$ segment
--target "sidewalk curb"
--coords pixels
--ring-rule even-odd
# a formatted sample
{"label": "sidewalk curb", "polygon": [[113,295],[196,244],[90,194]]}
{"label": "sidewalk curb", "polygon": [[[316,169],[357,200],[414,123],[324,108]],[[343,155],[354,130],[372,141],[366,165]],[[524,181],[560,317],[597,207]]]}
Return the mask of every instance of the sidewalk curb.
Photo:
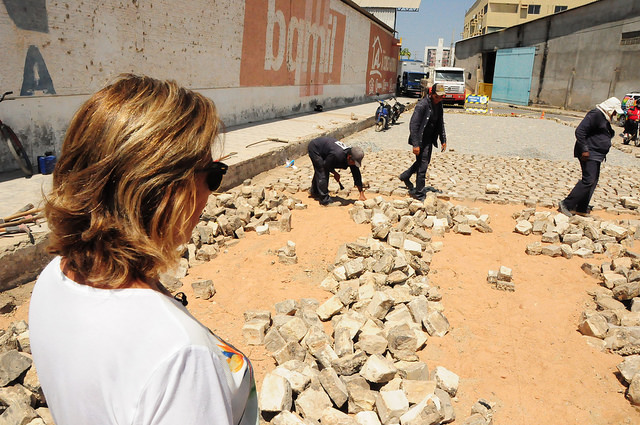
{"label": "sidewalk curb", "polygon": [[0,270],[0,292],[17,287],[21,285],[36,279],[45,266],[50,262],[53,256],[47,253],[47,248],[49,241],[48,233],[35,236],[35,244],[33,244],[27,239],[15,243],[13,247],[6,250],[0,253],[0,262],[4,265]]}
{"label": "sidewalk curb", "polygon": [[494,101],[490,101],[494,104],[502,105],[504,107],[510,107],[533,111],[542,112],[542,111],[555,114],[562,115],[570,116],[576,118],[583,118],[587,111],[580,111],[561,109],[555,106],[549,105],[540,105],[536,104],[528,105],[514,105],[512,104]]}
{"label": "sidewalk curb", "polygon": [[[244,180],[252,178],[261,173],[275,168],[284,164],[286,159],[295,159],[307,154],[307,147],[310,141],[317,137],[328,136],[340,139],[373,126],[376,119],[372,116],[367,118],[348,123],[337,128],[313,135],[230,166],[219,191],[225,191],[242,184]],[[16,241],[14,245],[0,252],[0,259],[5,265],[0,272],[0,292],[17,287],[36,279],[42,270],[53,257],[45,251],[48,244],[48,233],[36,238],[35,244],[31,244],[27,238]],[[414,106],[407,105],[407,110]]]}
{"label": "sidewalk curb", "polygon": [[[285,164],[286,160],[296,159],[308,154],[307,147],[310,141],[318,137],[327,136],[340,140],[348,136],[366,129],[375,125],[375,114],[365,119],[352,122],[343,126],[327,131],[310,136],[277,149],[273,150],[236,164],[230,165],[229,172],[225,177],[219,191],[225,191],[241,184],[244,180],[252,178],[261,173]],[[418,100],[405,104],[405,112],[412,110],[415,106]]]}
{"label": "sidewalk curb", "polygon": [[244,161],[230,166],[229,172],[225,177],[219,191],[226,191],[241,184],[244,180],[252,178],[261,173],[285,164],[286,160],[296,159],[307,154],[307,147],[310,141],[317,137],[326,136],[332,137],[339,140],[350,135],[370,127],[374,125],[375,119],[373,116],[363,120],[359,120],[345,125],[341,127],[320,133],[286,145]]}

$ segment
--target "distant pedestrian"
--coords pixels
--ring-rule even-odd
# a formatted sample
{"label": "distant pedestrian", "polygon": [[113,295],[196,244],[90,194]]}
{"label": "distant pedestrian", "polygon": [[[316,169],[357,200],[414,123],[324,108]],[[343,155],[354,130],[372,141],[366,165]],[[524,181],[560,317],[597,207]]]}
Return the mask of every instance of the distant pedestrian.
{"label": "distant pedestrian", "polygon": [[605,160],[611,146],[611,140],[615,133],[610,125],[616,114],[622,114],[621,101],[614,96],[597,105],[593,110],[588,112],[575,131],[576,140],[574,148],[574,156],[579,159],[582,172],[582,176],[568,196],[564,200],[559,202],[558,211],[568,216],[573,214],[588,215],[590,211],[589,204],[599,179],[601,163]]}
{"label": "distant pedestrian", "polygon": [[637,104],[635,100],[631,99],[626,103],[626,111],[627,117],[625,121],[624,128],[624,144],[627,144],[631,141],[637,141],[638,125],[638,121],[640,118],[640,111]]}
{"label": "distant pedestrian", "polygon": [[[446,136],[443,112],[442,100],[445,93],[444,88],[441,84],[436,83],[431,88],[428,95],[418,101],[410,121],[410,129],[409,144],[413,146],[413,152],[416,158],[411,167],[402,173],[399,177],[406,185],[413,197],[423,201],[426,195],[425,186],[426,173],[430,162],[433,146],[437,147],[439,137],[441,144],[441,152],[446,151]],[[416,183],[415,190],[410,178],[416,173]]]}
{"label": "distant pedestrian", "polygon": [[333,202],[328,193],[328,183],[329,173],[332,173],[335,180],[340,184],[340,175],[335,168],[343,169],[350,168],[355,184],[359,191],[359,200],[366,200],[364,193],[360,169],[361,163],[364,156],[363,150],[359,147],[350,147],[331,137],[323,136],[314,139],[309,143],[308,152],[314,168],[314,174],[310,191],[312,196],[318,199],[321,205],[327,205]]}

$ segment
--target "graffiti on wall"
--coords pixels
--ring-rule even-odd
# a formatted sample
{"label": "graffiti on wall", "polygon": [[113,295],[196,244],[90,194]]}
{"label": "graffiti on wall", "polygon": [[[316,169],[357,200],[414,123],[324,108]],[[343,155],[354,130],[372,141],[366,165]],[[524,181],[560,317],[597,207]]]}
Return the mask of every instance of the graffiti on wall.
{"label": "graffiti on wall", "polygon": [[240,86],[299,86],[302,97],[322,94],[324,84],[340,84],[344,45],[346,16],[330,8],[330,0],[253,0],[245,4],[244,30],[240,76]]}
{"label": "graffiti on wall", "polygon": [[23,96],[32,96],[35,94],[55,94],[53,83],[44,60],[38,48],[34,45],[30,45],[27,51],[23,75],[23,83],[20,95]]}
{"label": "graffiti on wall", "polygon": [[[24,30],[45,33],[49,33],[48,20],[48,16],[46,6],[46,0],[2,0],[8,15],[17,28]],[[27,50],[23,72],[23,81],[20,96],[32,96],[39,93],[46,94],[55,94],[53,83],[44,59],[37,46],[31,44]]]}
{"label": "graffiti on wall", "polygon": [[371,22],[370,27],[369,51],[367,71],[366,75],[367,81],[367,95],[374,95],[377,93],[394,93],[396,84],[397,61],[399,50],[398,41],[389,34],[376,25]]}

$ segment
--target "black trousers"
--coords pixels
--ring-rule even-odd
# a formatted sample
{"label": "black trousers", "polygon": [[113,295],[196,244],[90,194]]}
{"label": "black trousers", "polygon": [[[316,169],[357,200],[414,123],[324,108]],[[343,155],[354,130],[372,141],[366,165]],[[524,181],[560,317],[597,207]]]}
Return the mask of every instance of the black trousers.
{"label": "black trousers", "polygon": [[584,161],[580,161],[582,176],[568,196],[563,201],[565,205],[569,210],[583,213],[587,213],[588,206],[598,182],[599,178],[601,162],[592,160],[588,160]]}
{"label": "black trousers", "polygon": [[416,155],[416,159],[410,167],[400,175],[400,179],[407,180],[414,174],[416,174],[416,178],[415,193],[423,193],[425,188],[426,173],[429,165],[433,149],[433,145],[430,143],[425,146],[422,146],[418,155]]}
{"label": "black trousers", "polygon": [[632,138],[630,139],[635,141],[637,139],[638,127],[638,122],[633,120],[627,119],[625,122],[624,128],[624,132],[630,134],[631,134]]}
{"label": "black trousers", "polygon": [[329,171],[325,165],[325,161],[319,153],[315,151],[314,147],[310,143],[308,153],[314,168],[314,173],[311,188],[311,194],[324,204],[330,202],[330,198],[328,190],[328,185]]}

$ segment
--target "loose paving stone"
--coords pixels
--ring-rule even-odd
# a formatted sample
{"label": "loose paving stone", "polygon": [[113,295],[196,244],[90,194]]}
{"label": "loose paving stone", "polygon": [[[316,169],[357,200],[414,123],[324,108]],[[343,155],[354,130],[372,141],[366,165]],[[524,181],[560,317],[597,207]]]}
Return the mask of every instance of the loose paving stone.
{"label": "loose paving stone", "polygon": [[261,410],[272,412],[290,411],[292,402],[292,391],[291,386],[287,380],[283,377],[274,373],[269,373],[264,377],[259,395],[259,403]]}
{"label": "loose paving stone", "polygon": [[212,280],[199,280],[192,283],[191,285],[193,289],[195,297],[207,300],[211,298],[215,295],[216,291]]}
{"label": "loose paving stone", "polygon": [[404,391],[402,390],[396,390],[394,391],[383,391],[379,392],[376,401],[376,408],[382,424],[387,425],[399,421],[401,416],[409,409],[409,402]]}
{"label": "loose paving stone", "polygon": [[432,379],[436,381],[437,387],[447,392],[450,396],[454,397],[458,390],[459,378],[456,374],[441,366],[437,366],[434,370],[432,374]]}

